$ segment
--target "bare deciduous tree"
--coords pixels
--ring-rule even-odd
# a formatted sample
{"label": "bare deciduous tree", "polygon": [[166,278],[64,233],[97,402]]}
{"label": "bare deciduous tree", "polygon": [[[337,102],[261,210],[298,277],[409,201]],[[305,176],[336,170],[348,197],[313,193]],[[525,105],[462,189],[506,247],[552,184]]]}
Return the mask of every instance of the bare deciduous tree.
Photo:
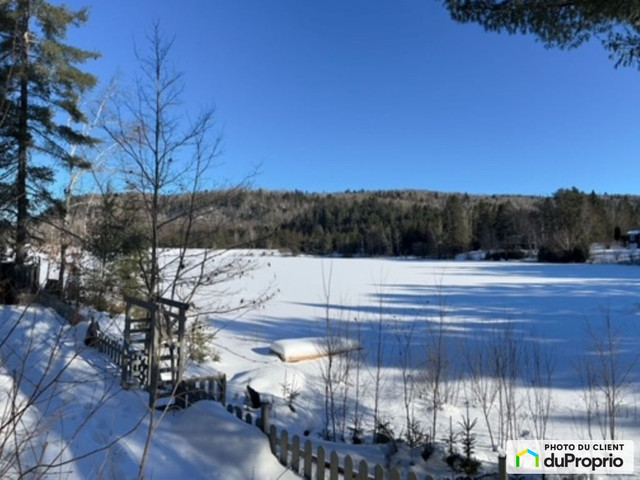
{"label": "bare deciduous tree", "polygon": [[412,449],[410,454],[413,455],[413,448],[420,446],[430,440],[424,431],[423,427],[416,414],[416,407],[415,403],[416,397],[416,376],[417,370],[414,364],[414,356],[412,352],[415,341],[415,333],[416,321],[406,322],[401,322],[396,319],[395,324],[395,334],[402,386],[402,401],[405,419],[404,436],[408,446]]}
{"label": "bare deciduous tree", "polygon": [[427,338],[425,348],[425,368],[421,387],[426,398],[431,412],[431,422],[430,435],[432,439],[437,438],[437,423],[438,413],[445,403],[450,402],[453,398],[456,388],[451,381],[452,367],[450,355],[448,312],[447,298],[443,290],[442,281],[437,286],[435,306],[436,310],[435,317],[427,316],[426,321]]}
{"label": "bare deciduous tree", "polygon": [[[197,193],[215,185],[212,173],[216,158],[221,154],[221,134],[215,131],[215,109],[205,109],[192,120],[181,111],[182,76],[172,68],[170,57],[173,41],[166,38],[155,23],[147,39],[147,51],[136,51],[139,68],[139,75],[132,93],[117,99],[113,112],[114,118],[105,123],[105,131],[117,148],[121,178],[129,193],[129,200],[139,206],[144,237],[137,252],[137,261],[146,294],[150,301],[163,297],[191,304],[195,293],[206,286],[210,289],[210,297],[224,300],[190,309],[190,315],[206,315],[245,311],[260,305],[270,297],[270,288],[252,298],[234,297],[228,283],[245,275],[255,266],[250,257],[207,249],[191,250],[195,234],[194,225],[216,206],[203,200]],[[151,408],[148,437],[140,471],[143,476],[153,433],[156,427],[155,408]],[[171,244],[173,251],[166,251],[162,242],[162,234],[171,229],[179,234]],[[177,211],[169,208],[172,199],[186,194],[189,200]],[[167,317],[159,321],[169,321]]]}
{"label": "bare deciduous tree", "polygon": [[[619,409],[628,393],[631,372],[638,362],[638,353],[625,352],[625,336],[620,325],[615,324],[610,308],[608,306],[602,309],[602,324],[598,329],[587,321],[587,331],[591,340],[591,348],[587,356],[586,362],[590,364],[589,372],[590,376],[586,378],[595,385],[603,397],[605,413],[602,417],[604,430],[603,438],[613,440],[617,438],[618,432],[617,420],[619,415]],[[589,383],[585,386],[589,389]]]}
{"label": "bare deciduous tree", "polygon": [[499,386],[497,379],[492,374],[492,364],[490,356],[490,342],[485,334],[477,343],[475,350],[468,345],[466,349],[466,363],[469,376],[469,385],[471,392],[471,396],[480,407],[482,411],[483,417],[490,439],[491,445],[493,450],[497,449],[491,418],[492,412],[495,406],[496,399],[498,394]]}
{"label": "bare deciduous tree", "polygon": [[527,369],[529,385],[527,392],[527,405],[532,421],[535,438],[542,440],[546,438],[547,427],[552,405],[552,391],[553,375],[555,368],[555,359],[553,353],[548,347],[541,344],[539,338],[534,334],[531,339],[528,355],[528,362]]}

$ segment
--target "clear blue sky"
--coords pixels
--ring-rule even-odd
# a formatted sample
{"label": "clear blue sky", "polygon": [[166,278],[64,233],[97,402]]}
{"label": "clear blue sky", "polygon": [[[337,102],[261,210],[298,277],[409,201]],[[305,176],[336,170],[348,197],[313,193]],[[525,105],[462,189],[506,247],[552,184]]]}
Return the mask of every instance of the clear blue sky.
{"label": "clear blue sky", "polygon": [[219,125],[224,127],[225,151],[219,173],[221,179],[239,179],[256,164],[262,165],[255,187],[328,192],[365,189],[421,189],[478,193],[552,194],[558,188],[575,186],[586,191],[640,194],[640,73],[632,69],[616,69],[598,43],[570,51],[548,50],[531,38],[484,32],[479,26],[455,24],[437,0],[325,0],[318,2],[295,0],[75,0],[57,3],[91,7],[91,22],[69,34],[72,44],[101,52],[104,57],[87,68],[106,82],[117,71],[130,80],[135,70],[133,43],[141,44],[153,21],[159,21],[164,32],[175,37],[173,57],[186,82],[185,104],[194,111],[200,104],[216,104]]}

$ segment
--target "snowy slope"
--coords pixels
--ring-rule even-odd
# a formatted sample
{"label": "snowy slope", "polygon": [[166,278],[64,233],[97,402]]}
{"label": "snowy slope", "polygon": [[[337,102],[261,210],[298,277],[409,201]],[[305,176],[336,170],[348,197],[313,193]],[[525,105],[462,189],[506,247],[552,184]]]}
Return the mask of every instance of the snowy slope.
{"label": "snowy slope", "polygon": [[[34,394],[33,402],[24,418],[29,430],[35,433],[24,449],[22,471],[29,469],[35,459],[41,464],[54,465],[47,470],[41,468],[38,472],[67,479],[111,478],[115,479],[136,478],[148,430],[147,397],[141,392],[121,391],[117,371],[96,351],[84,347],[83,340],[86,326],[73,327],[62,325],[59,318],[50,311],[34,306],[25,311],[12,307],[2,307],[2,374],[0,386],[6,395],[13,385],[18,385],[21,391],[19,402]],[[185,411],[171,411],[163,418],[154,434],[145,478],[236,479],[290,479],[298,477],[284,469],[271,454],[266,437],[255,428],[238,420],[216,403],[202,402]],[[1,451],[4,478],[18,476],[17,465],[7,448]],[[3,420],[7,419],[11,410],[7,395],[1,397],[0,411],[4,412]]]}

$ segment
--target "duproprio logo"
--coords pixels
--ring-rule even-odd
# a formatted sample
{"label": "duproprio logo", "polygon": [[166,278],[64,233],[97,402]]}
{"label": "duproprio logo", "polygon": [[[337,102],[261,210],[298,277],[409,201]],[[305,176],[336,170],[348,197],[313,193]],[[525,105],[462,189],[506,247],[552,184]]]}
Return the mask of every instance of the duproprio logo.
{"label": "duproprio logo", "polygon": [[516,474],[596,474],[600,475],[613,474],[617,475],[631,474],[635,473],[634,462],[634,442],[630,440],[602,440],[598,441],[572,440],[529,440],[510,440],[506,442],[507,464],[507,473]]}
{"label": "duproprio logo", "polygon": [[519,468],[520,466],[520,460],[523,455],[528,454],[534,457],[535,459],[535,467],[538,468],[539,466],[539,454],[527,448],[516,455],[516,467]]}

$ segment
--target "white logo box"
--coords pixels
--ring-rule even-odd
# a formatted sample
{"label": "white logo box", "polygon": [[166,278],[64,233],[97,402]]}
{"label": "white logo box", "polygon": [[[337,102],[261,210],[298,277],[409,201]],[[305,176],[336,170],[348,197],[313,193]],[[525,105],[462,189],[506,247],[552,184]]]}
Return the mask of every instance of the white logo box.
{"label": "white logo box", "polygon": [[507,473],[512,474],[635,474],[634,457],[634,442],[629,440],[603,441],[561,440],[519,440],[517,441],[508,441],[505,453],[507,457]]}

